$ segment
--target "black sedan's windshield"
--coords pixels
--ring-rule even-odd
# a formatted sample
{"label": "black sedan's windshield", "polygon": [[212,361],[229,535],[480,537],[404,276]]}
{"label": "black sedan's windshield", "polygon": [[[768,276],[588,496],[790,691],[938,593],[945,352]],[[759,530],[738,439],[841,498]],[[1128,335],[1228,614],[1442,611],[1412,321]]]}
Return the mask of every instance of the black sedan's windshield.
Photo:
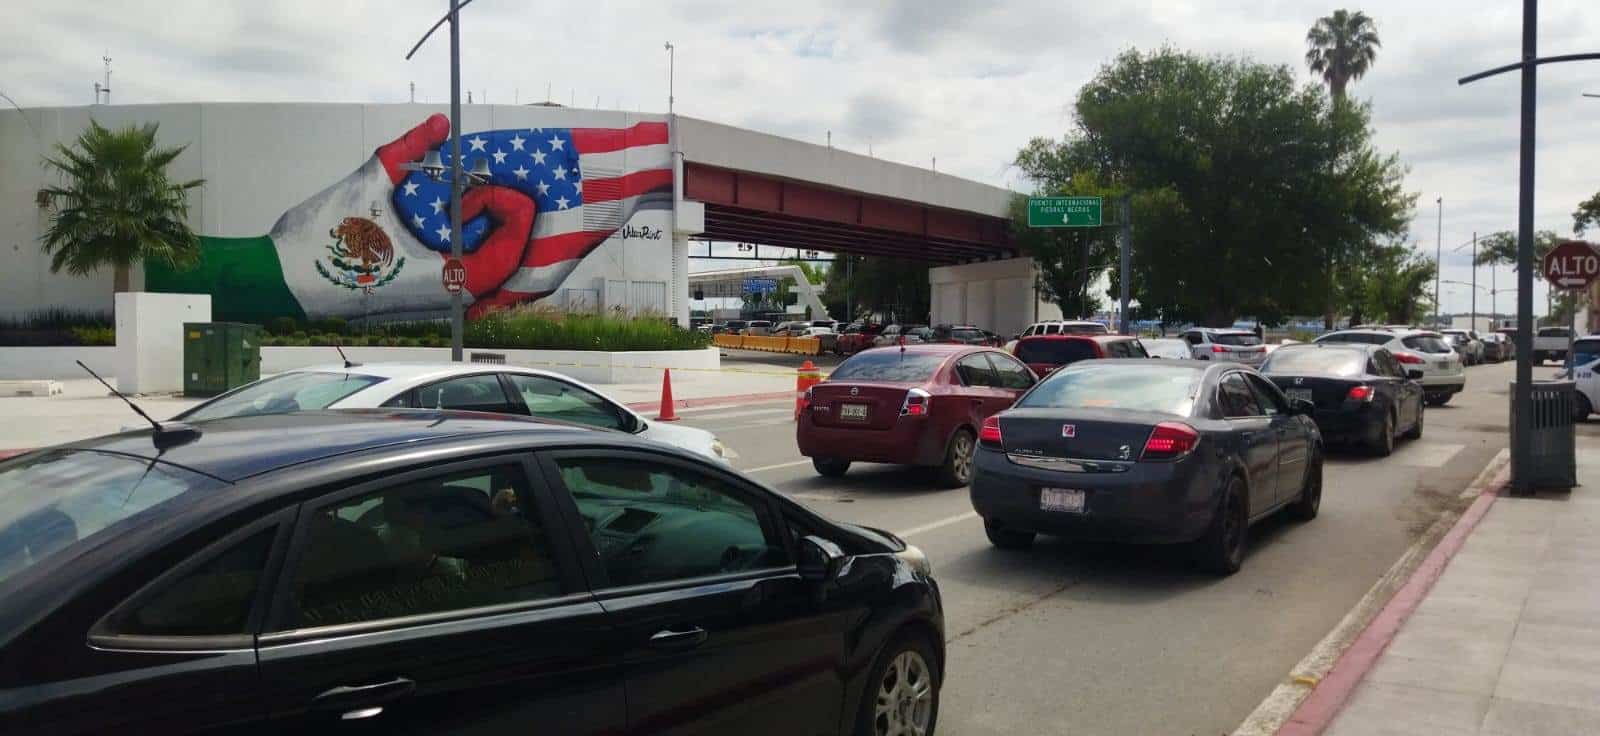
{"label": "black sedan's windshield", "polygon": [[196,407],[178,418],[191,422],[228,417],[286,413],[296,411],[324,409],[336,402],[358,391],[383,381],[383,377],[343,372],[292,372],[265,379]]}

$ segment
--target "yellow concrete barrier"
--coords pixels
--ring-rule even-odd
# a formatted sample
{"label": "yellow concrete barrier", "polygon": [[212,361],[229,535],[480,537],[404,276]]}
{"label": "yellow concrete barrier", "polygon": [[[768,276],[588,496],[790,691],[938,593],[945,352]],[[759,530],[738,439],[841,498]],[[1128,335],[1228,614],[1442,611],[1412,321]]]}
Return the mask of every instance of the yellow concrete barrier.
{"label": "yellow concrete barrier", "polygon": [[791,353],[806,355],[816,355],[820,353],[820,340],[816,338],[794,338],[783,336],[758,336],[718,334],[713,336],[713,344],[718,347],[774,352]]}
{"label": "yellow concrete barrier", "polygon": [[724,333],[720,333],[713,336],[713,344],[719,347],[738,348],[742,348],[742,336]]}

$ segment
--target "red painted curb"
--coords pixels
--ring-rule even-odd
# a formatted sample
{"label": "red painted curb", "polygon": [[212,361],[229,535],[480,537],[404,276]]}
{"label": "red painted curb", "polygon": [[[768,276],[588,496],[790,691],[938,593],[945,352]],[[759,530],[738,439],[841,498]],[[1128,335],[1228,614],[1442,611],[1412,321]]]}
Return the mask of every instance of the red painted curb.
{"label": "red painted curb", "polygon": [[26,449],[16,449],[14,450],[0,450],[0,460],[2,460],[25,453],[31,451]]}
{"label": "red painted curb", "polygon": [[[673,402],[674,409],[715,406],[722,405],[766,401],[774,401],[794,398],[794,392],[783,392],[759,393],[683,399],[678,399]],[[647,411],[660,408],[660,403],[656,401],[644,401],[625,404],[629,408],[636,411]]]}
{"label": "red painted curb", "polygon": [[1339,658],[1306,699],[1300,703],[1288,721],[1276,732],[1278,736],[1317,736],[1328,727],[1390,643],[1400,628],[1426,596],[1470,534],[1495,501],[1506,480],[1507,471],[1503,471],[1480,494],[1401,587]]}

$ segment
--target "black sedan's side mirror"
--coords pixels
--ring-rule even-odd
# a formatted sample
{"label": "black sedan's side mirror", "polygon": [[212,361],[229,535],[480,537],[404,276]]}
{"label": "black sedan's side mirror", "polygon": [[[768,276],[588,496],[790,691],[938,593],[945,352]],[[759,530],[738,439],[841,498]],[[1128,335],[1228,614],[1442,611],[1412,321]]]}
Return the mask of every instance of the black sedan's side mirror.
{"label": "black sedan's side mirror", "polygon": [[839,546],[828,540],[815,536],[806,536],[799,540],[797,571],[802,579],[815,582],[826,582],[836,577],[847,556]]}
{"label": "black sedan's side mirror", "polygon": [[1408,379],[1415,380],[1421,380],[1424,376],[1424,372],[1419,369],[1408,369],[1406,372]]}
{"label": "black sedan's side mirror", "polygon": [[1310,416],[1314,415],[1315,405],[1311,400],[1297,398],[1290,400],[1291,412],[1297,415]]}

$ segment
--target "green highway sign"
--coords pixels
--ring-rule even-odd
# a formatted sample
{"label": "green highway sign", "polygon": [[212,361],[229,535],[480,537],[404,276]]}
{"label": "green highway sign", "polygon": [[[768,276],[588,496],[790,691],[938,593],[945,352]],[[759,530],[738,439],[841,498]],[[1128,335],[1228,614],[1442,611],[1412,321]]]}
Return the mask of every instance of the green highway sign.
{"label": "green highway sign", "polygon": [[1097,196],[1068,196],[1066,197],[1030,197],[1028,201],[1028,224],[1030,228],[1097,227],[1102,226],[1102,198]]}

